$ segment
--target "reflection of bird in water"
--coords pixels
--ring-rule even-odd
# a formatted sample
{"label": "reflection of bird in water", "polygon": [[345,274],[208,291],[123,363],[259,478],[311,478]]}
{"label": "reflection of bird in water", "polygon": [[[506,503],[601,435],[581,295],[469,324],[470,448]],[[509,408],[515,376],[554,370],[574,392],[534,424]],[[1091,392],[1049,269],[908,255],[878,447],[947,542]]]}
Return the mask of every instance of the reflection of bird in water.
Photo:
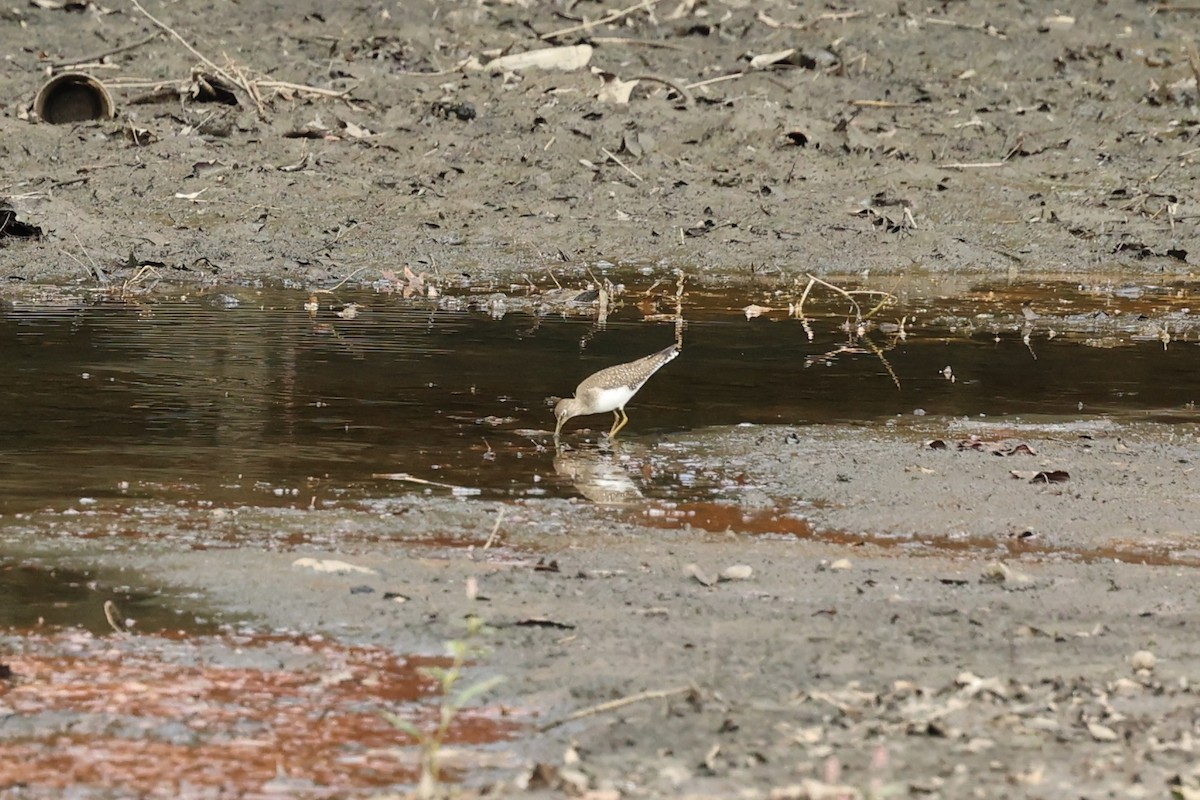
{"label": "reflection of bird in water", "polygon": [[554,459],[553,464],[557,474],[570,480],[578,491],[586,498],[599,505],[623,505],[635,503],[643,499],[643,495],[626,470],[611,457],[596,453],[560,452]]}
{"label": "reflection of bird in water", "polygon": [[675,343],[663,350],[635,361],[606,368],[599,371],[583,380],[576,389],[575,397],[560,400],[555,407],[556,426],[554,438],[557,445],[564,422],[574,417],[613,411],[615,420],[609,435],[610,440],[629,422],[623,407],[655,372],[678,355],[681,349]]}

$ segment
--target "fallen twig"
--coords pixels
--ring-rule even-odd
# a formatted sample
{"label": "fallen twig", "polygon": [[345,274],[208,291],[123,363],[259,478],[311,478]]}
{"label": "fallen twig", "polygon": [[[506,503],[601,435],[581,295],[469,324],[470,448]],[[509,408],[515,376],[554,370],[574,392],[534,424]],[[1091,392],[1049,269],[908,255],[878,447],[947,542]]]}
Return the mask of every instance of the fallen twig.
{"label": "fallen twig", "polygon": [[909,108],[916,107],[920,104],[908,102],[901,102],[863,99],[865,100],[853,100],[849,101],[849,105],[857,107],[889,109],[896,108]]}
{"label": "fallen twig", "polygon": [[635,77],[630,80],[654,82],[659,83],[668,87],[675,91],[682,99],[685,106],[690,106],[694,103],[692,95],[686,90],[691,87],[683,87],[672,81],[656,75],[643,74]]}
{"label": "fallen twig", "polygon": [[149,36],[136,42],[78,58],[53,62],[50,63],[51,68],[56,69],[94,62],[99,62],[110,56],[136,49],[145,45],[161,36],[162,30],[155,32]]}
{"label": "fallen twig", "polygon": [[111,600],[106,600],[103,607],[106,620],[112,628],[115,634],[122,637],[128,637],[130,634],[128,629],[119,619],[120,613],[115,603]]}
{"label": "fallen twig", "polygon": [[368,268],[366,267],[360,267],[352,272],[332,287],[328,289],[314,289],[313,293],[321,293],[332,294],[339,288],[350,280],[359,273]]}
{"label": "fallen twig", "polygon": [[[240,88],[255,106],[260,116],[264,116],[265,109],[259,90],[263,88],[272,89],[281,89],[343,99],[352,89],[339,91],[275,80],[262,80],[250,77],[250,71],[246,68],[232,65],[232,60],[225,57],[232,71],[224,69],[203,54],[174,29],[148,12],[138,0],[130,0],[131,4],[153,24],[176,40],[219,78],[230,86]],[[158,88],[186,82],[180,81],[157,83]]]}
{"label": "fallen twig", "polygon": [[954,162],[937,165],[943,169],[979,169],[998,168],[1006,166],[1007,161],[995,161],[991,162]]}
{"label": "fallen twig", "polygon": [[612,12],[594,21],[586,22],[573,26],[549,33],[543,34],[539,37],[543,40],[551,39],[568,34],[586,30],[618,20],[637,11],[652,7],[662,0],[642,0],[642,2],[628,8]]}
{"label": "fallen twig", "polygon": [[153,24],[174,38],[203,63],[213,70],[217,75],[231,84],[238,85],[239,83],[236,79],[205,56],[176,31],[165,23],[153,16],[142,6],[138,0],[130,0],[131,4]]}
{"label": "fallen twig", "polygon": [[378,479],[401,481],[417,484],[447,489],[458,495],[474,495],[482,493],[480,489],[419,478],[408,473],[373,473],[372,477]]}
{"label": "fallen twig", "polygon": [[607,149],[602,147],[599,149],[606,157],[614,162],[639,182],[643,182],[643,178],[629,167],[618,157]]}
{"label": "fallen twig", "polygon": [[572,713],[563,718],[545,724],[539,728],[539,732],[546,732],[567,723],[598,714],[604,713],[647,700],[660,699],[690,692],[698,691],[693,687],[687,686],[661,690],[651,690],[599,704]]}
{"label": "fallen twig", "polygon": [[484,550],[491,548],[497,537],[506,512],[506,506],[501,506],[495,523],[490,535],[483,546]]}

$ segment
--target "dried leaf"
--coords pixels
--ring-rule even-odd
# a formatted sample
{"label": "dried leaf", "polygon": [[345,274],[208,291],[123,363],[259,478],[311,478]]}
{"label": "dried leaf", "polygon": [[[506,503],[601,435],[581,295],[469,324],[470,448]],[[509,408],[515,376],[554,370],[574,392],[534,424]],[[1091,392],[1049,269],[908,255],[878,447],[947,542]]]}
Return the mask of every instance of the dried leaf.
{"label": "dried leaf", "polygon": [[717,581],[709,576],[695,563],[689,563],[684,568],[684,574],[693,578],[704,586],[713,586]]}
{"label": "dried leaf", "polygon": [[358,573],[374,575],[378,574],[374,569],[359,566],[343,561],[331,559],[319,559],[308,557],[301,557],[292,563],[292,567],[304,568],[320,573]]}
{"label": "dried leaf", "polygon": [[600,70],[597,74],[602,78],[603,84],[597,94],[597,100],[604,103],[610,103],[618,105],[625,105],[629,103],[632,91],[639,83],[638,79],[626,81],[622,80],[615,74]]}
{"label": "dried leaf", "polygon": [[753,569],[749,565],[741,564],[737,564],[728,567],[721,571],[719,578],[722,581],[734,581],[747,580],[753,575]]}
{"label": "dried leaf", "polygon": [[743,309],[747,319],[752,319],[775,310],[770,307],[761,306],[756,304],[751,304]]}
{"label": "dried leaf", "polygon": [[493,72],[508,72],[532,69],[553,69],[570,71],[582,68],[589,62],[593,52],[593,46],[586,44],[568,46],[554,47],[501,56],[486,63],[484,69]]}
{"label": "dried leaf", "polygon": [[789,48],[787,49],[758,55],[753,57],[750,61],[750,68],[754,70],[764,69],[786,60],[796,52],[796,48]]}

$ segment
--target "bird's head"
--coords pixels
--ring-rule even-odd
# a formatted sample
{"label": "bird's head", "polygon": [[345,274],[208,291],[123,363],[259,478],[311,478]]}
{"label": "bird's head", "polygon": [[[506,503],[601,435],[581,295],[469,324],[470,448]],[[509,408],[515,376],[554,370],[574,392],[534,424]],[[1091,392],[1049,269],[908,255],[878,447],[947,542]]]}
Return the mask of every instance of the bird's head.
{"label": "bird's head", "polygon": [[556,425],[554,437],[557,444],[563,425],[567,420],[576,415],[575,408],[575,400],[571,398],[565,398],[558,401],[554,410],[554,415],[556,419]]}

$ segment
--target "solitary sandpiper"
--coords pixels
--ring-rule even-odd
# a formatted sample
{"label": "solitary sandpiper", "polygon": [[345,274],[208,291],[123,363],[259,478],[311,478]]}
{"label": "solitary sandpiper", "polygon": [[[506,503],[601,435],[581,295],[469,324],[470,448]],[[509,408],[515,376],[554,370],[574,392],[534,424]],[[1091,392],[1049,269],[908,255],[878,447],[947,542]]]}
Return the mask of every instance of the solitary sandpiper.
{"label": "solitary sandpiper", "polygon": [[678,355],[681,350],[676,343],[660,351],[634,361],[605,368],[586,378],[576,388],[575,397],[560,400],[555,407],[556,426],[554,437],[557,446],[564,422],[574,417],[613,411],[615,420],[609,435],[610,440],[628,423],[628,417],[624,410],[626,404],[655,372]]}

